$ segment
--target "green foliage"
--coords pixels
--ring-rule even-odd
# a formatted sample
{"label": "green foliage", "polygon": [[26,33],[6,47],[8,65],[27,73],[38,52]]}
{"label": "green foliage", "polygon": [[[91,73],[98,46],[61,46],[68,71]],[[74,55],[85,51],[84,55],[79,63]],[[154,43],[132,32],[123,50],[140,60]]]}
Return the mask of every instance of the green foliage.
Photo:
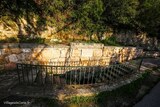
{"label": "green foliage", "polygon": [[14,37],[8,37],[10,38],[0,40],[0,43],[17,43],[18,42],[18,38]]}
{"label": "green foliage", "polygon": [[21,43],[37,43],[42,44],[46,41],[44,40],[46,39],[38,37],[34,38],[21,37],[19,41]]}
{"label": "green foliage", "polygon": [[120,46],[122,45],[116,42],[116,38],[112,36],[107,38],[104,40],[102,40],[102,43],[106,45],[116,46]]}
{"label": "green foliage", "polygon": [[104,10],[104,6],[102,1],[100,0],[89,0],[85,2],[80,5],[78,9],[72,12],[72,19],[76,20],[77,22],[75,26],[79,28],[80,28],[80,32],[86,33],[85,34],[90,36],[95,33],[99,36],[100,35],[101,37],[101,33],[102,33],[106,30],[106,26],[103,22],[102,18],[102,14]]}
{"label": "green foliage", "polygon": [[1,0],[1,4],[0,6],[1,12],[0,16],[6,16],[11,17],[7,19],[14,20],[17,24],[19,18],[24,17],[30,24],[33,23],[33,18],[35,18],[36,16],[37,21],[36,25],[38,26],[38,30],[37,28],[36,31],[41,30],[43,30],[46,25],[52,26],[56,26],[58,30],[58,32],[62,31],[71,30],[75,31],[75,33],[80,34],[82,34],[90,36],[93,34],[97,34],[98,39],[101,40],[101,38],[104,32],[111,28],[115,31],[122,30],[134,30],[137,32],[145,32],[152,36],[154,36],[159,37],[160,31],[160,0]]}
{"label": "green foliage", "polygon": [[160,0],[143,0],[140,5],[139,8],[139,12],[138,10],[139,14],[138,17],[139,27],[140,27],[142,31],[146,32],[150,35],[152,36],[156,36],[158,37],[160,33],[160,10],[159,12],[160,8]]}

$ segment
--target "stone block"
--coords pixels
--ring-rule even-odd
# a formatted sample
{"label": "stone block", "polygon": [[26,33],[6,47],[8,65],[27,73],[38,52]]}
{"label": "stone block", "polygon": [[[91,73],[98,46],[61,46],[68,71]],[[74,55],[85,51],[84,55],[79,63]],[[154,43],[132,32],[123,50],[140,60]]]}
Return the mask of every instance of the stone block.
{"label": "stone block", "polygon": [[56,49],[51,50],[53,51],[53,57],[56,58],[60,57],[60,50]]}
{"label": "stone block", "polygon": [[102,49],[95,49],[93,53],[93,57],[102,57]]}
{"label": "stone block", "polygon": [[58,58],[52,58],[48,61],[50,62],[53,63],[51,62],[56,62],[57,63],[58,62]]}
{"label": "stone block", "polygon": [[64,49],[60,50],[60,56],[61,58],[68,57],[69,57],[70,53],[68,49]]}
{"label": "stone block", "polygon": [[73,62],[80,61],[80,57],[70,57],[69,61]]}
{"label": "stone block", "polygon": [[88,57],[80,57],[80,60],[83,61],[87,60],[87,61],[91,59]]}
{"label": "stone block", "polygon": [[81,66],[90,66],[91,64],[89,60],[81,60],[80,65]]}
{"label": "stone block", "polygon": [[49,48],[44,49],[41,53],[42,57],[47,60],[49,60],[53,58],[59,58],[60,56],[60,50]]}
{"label": "stone block", "polygon": [[60,58],[59,57],[58,62],[65,62],[66,58],[64,56],[63,58]]}
{"label": "stone block", "polygon": [[26,57],[24,53],[20,54],[18,54],[17,57],[19,61],[25,61],[26,59]]}
{"label": "stone block", "polygon": [[10,49],[12,53],[13,54],[18,54],[22,52],[20,48],[12,48]]}
{"label": "stone block", "polygon": [[115,47],[113,46],[105,46],[103,49],[103,56],[106,57],[111,57],[114,52]]}
{"label": "stone block", "polygon": [[5,54],[5,53],[4,49],[0,49],[0,56],[6,55]]}
{"label": "stone block", "polygon": [[39,54],[45,49],[41,48],[34,48],[33,51],[33,53],[39,53]]}
{"label": "stone block", "polygon": [[101,58],[102,57],[94,56],[96,57],[91,57],[90,60],[100,60]]}
{"label": "stone block", "polygon": [[81,50],[76,48],[73,48],[71,51],[71,56],[74,57],[80,57],[81,55]]}
{"label": "stone block", "polygon": [[9,62],[18,62],[18,59],[16,54],[12,54],[8,56]]}
{"label": "stone block", "polygon": [[23,51],[21,52],[28,53],[33,51],[29,48],[25,48],[21,49]]}
{"label": "stone block", "polygon": [[2,56],[0,56],[0,64],[4,64],[6,62],[4,57]]}
{"label": "stone block", "polygon": [[81,57],[92,57],[93,55],[93,49],[82,49],[82,52]]}
{"label": "stone block", "polygon": [[6,49],[3,49],[5,55],[10,55],[11,54],[11,50],[8,48],[4,48]]}

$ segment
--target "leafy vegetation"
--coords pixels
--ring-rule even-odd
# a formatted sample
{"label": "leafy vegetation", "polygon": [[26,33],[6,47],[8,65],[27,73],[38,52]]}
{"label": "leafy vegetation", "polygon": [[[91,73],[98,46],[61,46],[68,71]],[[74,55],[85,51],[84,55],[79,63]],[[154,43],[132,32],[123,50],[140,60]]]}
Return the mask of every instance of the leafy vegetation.
{"label": "leafy vegetation", "polygon": [[15,37],[11,37],[9,38],[0,40],[0,43],[17,43],[18,41],[19,40]]}
{"label": "leafy vegetation", "polygon": [[43,38],[38,37],[32,38],[21,37],[20,41],[18,42],[23,43],[37,43],[41,44],[45,43],[45,39]]}
{"label": "leafy vegetation", "polygon": [[[57,32],[63,31],[67,31],[73,30],[77,34],[81,34],[89,36],[92,40],[91,35],[95,33],[100,41],[104,32],[112,30],[116,32],[120,30],[133,30],[137,32],[145,32],[149,34],[147,35],[154,36],[159,38],[160,30],[160,0],[120,0],[122,1],[116,0],[53,0],[1,0],[1,6],[0,4],[1,14],[1,21],[6,19],[15,21],[19,26],[19,18],[25,18],[32,27],[27,26],[28,35],[30,33],[30,29],[34,30],[37,34],[39,31],[44,30],[46,25],[53,26],[57,26]],[[36,27],[34,26],[33,21],[34,18],[36,18]]]}

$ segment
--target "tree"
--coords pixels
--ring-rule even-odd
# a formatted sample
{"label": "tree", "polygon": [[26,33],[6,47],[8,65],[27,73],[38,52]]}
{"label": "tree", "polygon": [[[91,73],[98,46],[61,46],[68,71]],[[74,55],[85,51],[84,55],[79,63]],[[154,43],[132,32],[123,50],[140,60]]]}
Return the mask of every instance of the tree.
{"label": "tree", "polygon": [[137,19],[139,23],[139,25],[141,29],[143,32],[147,32],[149,36],[154,37],[160,38],[159,36],[160,34],[160,10],[159,12],[160,8],[160,0],[145,0],[141,1],[141,3],[139,9],[139,14]]}
{"label": "tree", "polygon": [[78,4],[78,8],[72,12],[73,14],[72,19],[76,21],[76,27],[79,27],[80,28],[80,32],[86,33],[86,34],[90,36],[95,33],[95,35],[96,33],[100,41],[101,34],[106,30],[106,26],[103,22],[102,18],[102,14],[104,10],[104,6],[102,0],[89,0],[84,2],[82,2],[79,6]]}
{"label": "tree", "polygon": [[139,3],[139,1],[137,0],[102,0],[104,1],[105,9],[104,13],[103,14],[103,18],[105,21],[105,23],[115,28],[122,29],[127,29],[125,28],[129,29],[129,27],[134,28],[134,21],[137,14],[137,11],[136,11],[138,7]]}

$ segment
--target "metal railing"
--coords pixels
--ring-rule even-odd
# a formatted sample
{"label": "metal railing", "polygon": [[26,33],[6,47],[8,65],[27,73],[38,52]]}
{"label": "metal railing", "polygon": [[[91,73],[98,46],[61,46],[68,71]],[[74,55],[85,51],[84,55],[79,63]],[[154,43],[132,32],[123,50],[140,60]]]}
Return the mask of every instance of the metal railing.
{"label": "metal railing", "polygon": [[111,65],[105,66],[95,65],[94,67],[93,65],[87,66],[80,66],[76,65],[74,66],[70,66],[70,64],[66,65],[60,64],[62,65],[59,65],[55,63],[55,65],[37,65],[25,64],[17,63],[17,71],[19,79],[19,82],[24,84],[37,85],[57,84],[62,85],[62,84],[69,85],[76,85],[93,84],[110,82],[127,75],[132,74],[132,73],[137,71],[139,66],[140,60],[134,60],[123,63],[116,63]]}

